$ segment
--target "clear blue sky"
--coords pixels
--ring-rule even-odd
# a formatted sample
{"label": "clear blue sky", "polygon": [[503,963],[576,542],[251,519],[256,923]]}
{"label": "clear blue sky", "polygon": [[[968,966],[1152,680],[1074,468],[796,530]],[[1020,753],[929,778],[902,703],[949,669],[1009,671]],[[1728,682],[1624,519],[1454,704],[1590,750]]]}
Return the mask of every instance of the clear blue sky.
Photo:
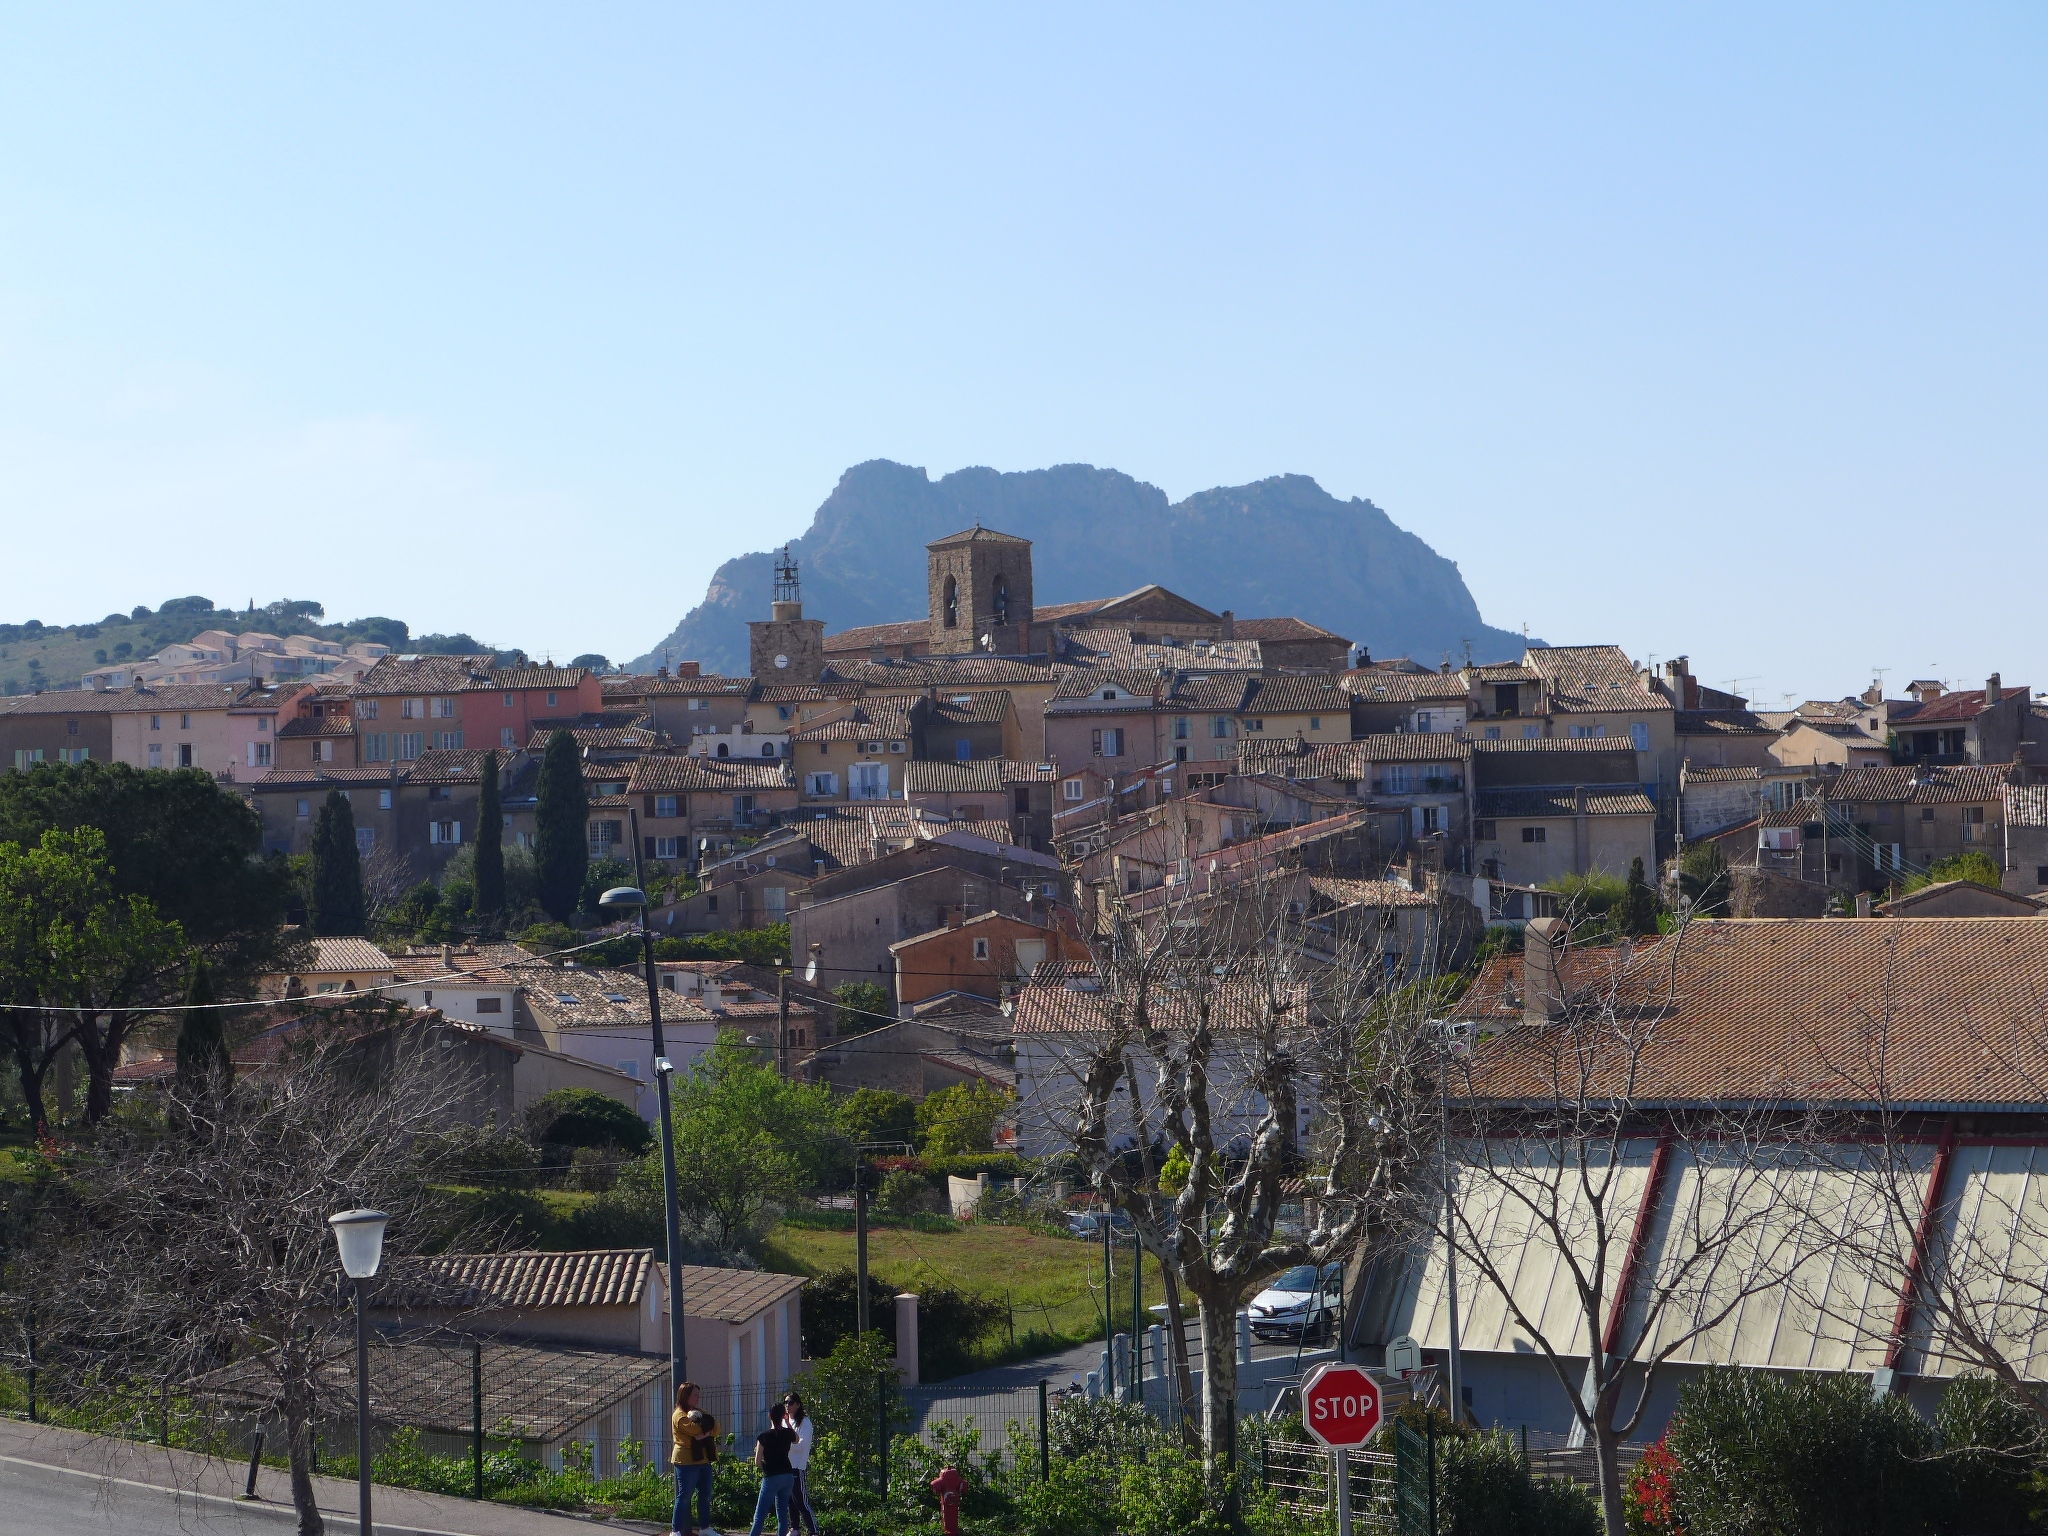
{"label": "clear blue sky", "polygon": [[0,14],[0,617],[65,622],[193,591],[224,601],[299,596],[562,655],[643,650],[697,598],[718,559],[799,531],[845,465],[879,456],[944,470],[1091,461],[1187,492],[1293,470],[1378,504],[1460,564],[1489,620],[1563,641],[1614,640],[1774,696],[1859,689],[1870,669],[2048,685],[2045,568],[2048,14],[2039,4],[1339,6],[55,5],[12,0]]}

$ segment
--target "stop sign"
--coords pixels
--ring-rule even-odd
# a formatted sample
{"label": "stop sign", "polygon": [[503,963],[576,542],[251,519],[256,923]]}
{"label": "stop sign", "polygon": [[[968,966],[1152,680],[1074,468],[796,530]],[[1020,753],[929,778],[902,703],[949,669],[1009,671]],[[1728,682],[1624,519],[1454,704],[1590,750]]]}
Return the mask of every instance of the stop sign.
{"label": "stop sign", "polygon": [[1363,1445],[1379,1428],[1382,1417],[1381,1390],[1362,1367],[1345,1363],[1327,1362],[1316,1367],[1302,1387],[1303,1415],[1309,1434],[1332,1449],[1347,1449]]}

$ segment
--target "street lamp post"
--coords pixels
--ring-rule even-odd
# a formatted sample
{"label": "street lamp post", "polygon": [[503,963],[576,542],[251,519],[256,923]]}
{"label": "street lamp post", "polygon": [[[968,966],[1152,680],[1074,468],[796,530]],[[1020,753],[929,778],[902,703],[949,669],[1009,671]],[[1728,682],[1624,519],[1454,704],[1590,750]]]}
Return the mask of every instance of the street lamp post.
{"label": "street lamp post", "polygon": [[[663,1184],[669,1308],[670,1400],[675,1401],[686,1376],[685,1326],[680,1268],[681,1233],[676,1194],[677,1178],[672,1130],[671,1081],[673,1066],[667,1055],[659,1002],[652,933],[647,921],[648,896],[637,887],[616,887],[602,893],[599,905],[608,911],[635,912],[642,946],[643,966],[650,1018],[653,1069],[656,1081]],[[634,844],[637,865],[639,844],[636,815]]]}
{"label": "street lamp post", "polygon": [[368,1366],[367,1283],[380,1269],[384,1236],[389,1217],[384,1211],[371,1209],[355,1209],[334,1214],[328,1220],[336,1239],[342,1267],[354,1283],[356,1320],[357,1416],[357,1445],[360,1536],[372,1536],[372,1505]]}
{"label": "street lamp post", "polygon": [[1446,1245],[1445,1270],[1448,1313],[1447,1390],[1453,1420],[1462,1420],[1462,1355],[1458,1289],[1456,1211],[1456,1169],[1451,1154],[1449,1128],[1450,1104],[1449,1076],[1454,1053],[1453,1026],[1450,1020],[1431,1020],[1439,1038],[1439,1167],[1443,1190]]}

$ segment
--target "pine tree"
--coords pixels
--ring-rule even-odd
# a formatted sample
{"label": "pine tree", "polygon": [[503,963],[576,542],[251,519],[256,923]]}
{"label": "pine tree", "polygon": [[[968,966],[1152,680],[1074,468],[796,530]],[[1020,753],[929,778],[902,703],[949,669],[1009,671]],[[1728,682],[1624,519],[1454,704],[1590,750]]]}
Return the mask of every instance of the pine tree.
{"label": "pine tree", "polygon": [[588,866],[588,805],[580,752],[571,732],[559,728],[548,738],[537,783],[535,855],[537,898],[544,911],[557,922],[568,923],[579,901]]}
{"label": "pine tree", "polygon": [[482,762],[474,870],[474,908],[483,927],[495,933],[504,918],[505,884],[503,845],[503,819],[498,781],[498,758],[495,750],[486,753]]}
{"label": "pine tree", "polygon": [[176,1081],[187,1099],[232,1082],[232,1067],[223,1027],[223,1010],[208,1006],[216,1001],[210,973],[203,959],[195,961],[189,981],[176,1046]]}
{"label": "pine tree", "polygon": [[1622,934],[1632,938],[1653,935],[1658,931],[1659,901],[1647,882],[1644,861],[1638,856],[1632,861],[1625,888],[1617,913],[1617,924]]}
{"label": "pine tree", "polygon": [[361,935],[366,928],[366,908],[352,809],[344,792],[332,789],[316,817],[312,840],[312,884],[310,906],[312,932],[319,936]]}

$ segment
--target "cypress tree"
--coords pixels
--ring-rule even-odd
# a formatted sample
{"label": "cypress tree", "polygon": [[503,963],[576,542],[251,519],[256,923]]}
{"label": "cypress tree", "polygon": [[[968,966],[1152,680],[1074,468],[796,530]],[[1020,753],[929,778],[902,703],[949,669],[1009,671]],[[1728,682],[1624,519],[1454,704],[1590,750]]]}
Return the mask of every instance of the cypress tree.
{"label": "cypress tree", "polygon": [[566,924],[577,908],[588,867],[588,805],[580,752],[570,731],[560,728],[551,734],[543,756],[536,792],[535,864],[538,902],[550,918]]}
{"label": "cypress tree", "polygon": [[315,820],[312,841],[312,885],[310,907],[311,928],[319,936],[360,935],[366,928],[366,907],[352,811],[348,798],[339,789],[330,791]]}
{"label": "cypress tree", "polygon": [[475,910],[484,929],[494,932],[503,919],[505,896],[502,813],[498,780],[498,758],[495,750],[486,753],[482,762],[474,870]]}
{"label": "cypress tree", "polygon": [[1657,933],[1659,904],[1656,895],[1648,886],[1643,859],[1637,857],[1632,862],[1618,910],[1619,928],[1624,935],[1635,938]]}
{"label": "cypress tree", "polygon": [[202,959],[195,961],[186,992],[185,1005],[176,1042],[176,1081],[185,1098],[195,1097],[232,1081],[232,1067],[223,1027],[224,1020],[222,1010],[206,1006],[216,1001],[209,969]]}

